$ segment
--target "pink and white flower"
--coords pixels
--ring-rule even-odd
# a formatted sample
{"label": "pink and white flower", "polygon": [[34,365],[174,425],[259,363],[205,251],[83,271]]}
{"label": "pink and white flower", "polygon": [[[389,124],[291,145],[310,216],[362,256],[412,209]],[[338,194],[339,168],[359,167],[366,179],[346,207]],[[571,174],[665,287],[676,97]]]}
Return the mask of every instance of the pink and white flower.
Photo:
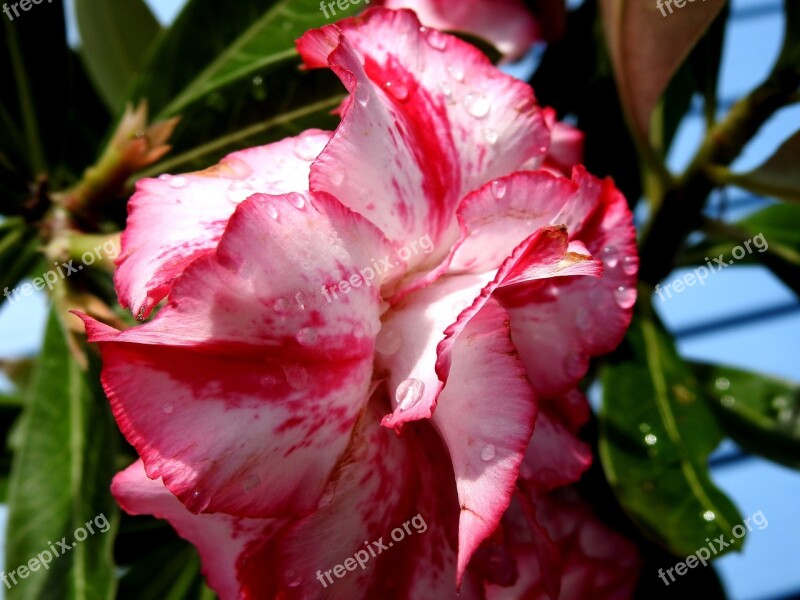
{"label": "pink and white flower", "polygon": [[[454,37],[424,28],[411,11],[379,10],[305,34],[296,44],[308,68],[331,67],[349,91],[336,132],[309,131],[274,144],[234,153],[206,171],[141,181],[133,198],[115,280],[121,302],[143,320],[164,300],[154,319],[122,332],[85,317],[90,340],[99,343],[104,360],[103,383],[119,426],[142,459],[114,478],[113,493],[127,512],[163,517],[199,549],[208,581],[222,598],[390,597],[459,598],[508,598],[514,590],[572,588],[576,572],[598,589],[614,578],[623,594],[636,578],[635,548],[599,524],[577,498],[562,514],[554,490],[577,480],[592,458],[576,434],[589,408],[576,388],[592,357],[611,351],[620,342],[631,316],[638,263],[630,211],[612,182],[595,179],[578,165],[568,178],[548,167],[552,130],[530,87],[499,72],[479,51]],[[419,512],[429,527],[325,588],[318,574]],[[433,242],[431,253],[412,254],[330,302],[322,292],[425,235]],[[586,527],[613,540],[615,556],[626,560],[625,578],[598,551],[566,556],[564,545]],[[488,546],[501,544],[516,575],[501,580],[483,565]],[[523,520],[528,532],[496,538]]]}

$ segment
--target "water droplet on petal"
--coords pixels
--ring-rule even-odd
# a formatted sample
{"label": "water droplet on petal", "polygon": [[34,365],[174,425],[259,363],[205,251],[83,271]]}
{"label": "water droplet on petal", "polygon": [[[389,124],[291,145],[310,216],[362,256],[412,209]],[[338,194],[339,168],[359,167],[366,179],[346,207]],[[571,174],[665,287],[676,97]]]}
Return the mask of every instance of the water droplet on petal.
{"label": "water droplet on petal", "polygon": [[453,91],[451,85],[446,82],[440,82],[438,87],[440,92],[445,98],[447,100],[451,100],[453,95]]}
{"label": "water droplet on petal", "polygon": [[485,141],[491,145],[496,143],[499,137],[496,131],[492,129],[485,129],[483,133],[484,133],[484,137]]}
{"label": "water droplet on petal", "polygon": [[400,383],[396,390],[396,399],[399,411],[405,411],[411,409],[423,396],[425,387],[423,381],[413,378],[409,378]]}
{"label": "water droplet on petal", "polygon": [[302,160],[307,161],[312,161],[316,159],[321,149],[316,141],[310,136],[304,136],[297,140],[294,149],[295,155]]}
{"label": "water droplet on petal", "polygon": [[474,92],[467,95],[464,100],[464,105],[468,113],[475,118],[481,119],[487,116],[491,107],[491,101],[485,94],[478,92]]}
{"label": "water droplet on petal", "polygon": [[632,256],[626,256],[623,260],[623,270],[625,274],[629,275],[633,275],[637,272],[638,268],[638,262],[636,258]]}
{"label": "water droplet on petal", "polygon": [[702,515],[703,519],[707,521],[713,521],[716,517],[714,512],[710,510],[706,510]]}
{"label": "water droplet on petal", "polygon": [[249,493],[256,489],[260,485],[261,481],[260,477],[256,474],[252,474],[243,481],[242,486],[245,493]]}
{"label": "water droplet on petal", "polygon": [[716,389],[720,391],[724,391],[728,390],[730,386],[730,381],[724,377],[720,377],[716,379],[715,384]]}
{"label": "water droplet on petal", "polygon": [[173,413],[174,411],[174,405],[170,402],[168,402],[164,404],[163,403],[162,410],[163,413],[168,415]]}
{"label": "water droplet on petal", "polygon": [[507,190],[507,185],[504,181],[500,180],[494,180],[491,184],[491,190],[494,197],[498,199],[502,199],[505,195]]}
{"label": "water droplet on petal", "polygon": [[434,29],[429,31],[426,39],[429,45],[433,48],[437,50],[442,51],[446,49],[448,42],[447,37],[439,31]]}
{"label": "water droplet on petal", "polygon": [[483,446],[480,453],[480,457],[482,461],[486,462],[490,461],[494,458],[496,454],[496,450],[494,444],[488,444]]}
{"label": "water droplet on petal", "polygon": [[273,306],[274,311],[279,314],[284,314],[289,311],[290,307],[289,301],[284,298],[278,298],[275,302]]}
{"label": "water droplet on petal", "polygon": [[460,82],[464,82],[464,72],[463,68],[459,66],[454,66],[452,65],[447,67],[447,71],[451,78],[455,81]]}
{"label": "water droplet on petal", "polygon": [[384,85],[384,89],[393,97],[397,100],[402,102],[408,98],[409,94],[408,88],[404,85],[400,83],[388,81]]}
{"label": "water droplet on petal", "polygon": [[370,99],[371,93],[369,88],[367,84],[358,83],[355,94],[355,99],[362,107],[366,107]]}
{"label": "water droplet on petal", "polygon": [[358,339],[365,337],[366,331],[364,327],[364,326],[359,323],[355,325],[352,332],[354,337]]}
{"label": "water droplet on petal", "polygon": [[300,585],[302,580],[298,573],[292,570],[287,570],[285,574],[286,583],[287,587],[291,588],[295,588]]}
{"label": "water droplet on petal", "polygon": [[375,347],[377,352],[383,355],[388,356],[395,354],[400,348],[402,344],[402,336],[394,330],[390,329],[383,329],[376,339]]}
{"label": "water droplet on petal", "polygon": [[305,368],[301,365],[285,365],[283,368],[286,379],[290,387],[297,390],[303,389],[307,386],[309,377]]}
{"label": "water droplet on petal", "polygon": [[240,203],[255,192],[249,183],[241,181],[235,181],[228,187],[227,196],[228,200],[236,204]]}
{"label": "water droplet on petal", "polygon": [[279,212],[276,207],[272,204],[267,202],[266,206],[266,210],[268,215],[273,219],[277,221],[279,217]]}
{"label": "water droplet on petal", "polygon": [[602,259],[606,266],[611,269],[615,268],[619,261],[619,255],[616,249],[612,246],[606,246],[602,252]]}
{"label": "water droplet on petal", "polygon": [[189,184],[189,180],[185,177],[181,176],[174,176],[169,179],[169,186],[173,188],[178,189],[185,188]]}
{"label": "water droplet on petal", "polygon": [[296,336],[297,341],[302,345],[308,346],[312,345],[316,343],[318,339],[318,334],[315,328],[310,327],[306,327],[301,329]]}
{"label": "water droplet on petal", "polygon": [[627,288],[623,286],[619,286],[614,293],[617,304],[621,309],[629,309],[636,303],[636,292],[635,288]]}
{"label": "water droplet on petal", "polygon": [[288,200],[291,205],[298,209],[303,209],[305,205],[305,200],[302,195],[296,193],[288,195]]}
{"label": "water droplet on petal", "polygon": [[305,295],[301,292],[300,292],[295,295],[295,299],[296,303],[300,306],[301,309],[305,309],[305,306],[307,302],[307,299]]}

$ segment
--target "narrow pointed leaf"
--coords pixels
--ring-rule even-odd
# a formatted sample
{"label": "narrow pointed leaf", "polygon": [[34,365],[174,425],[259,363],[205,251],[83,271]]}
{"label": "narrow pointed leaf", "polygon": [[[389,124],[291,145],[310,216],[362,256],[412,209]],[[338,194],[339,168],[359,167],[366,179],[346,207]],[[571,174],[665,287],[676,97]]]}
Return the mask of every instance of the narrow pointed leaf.
{"label": "narrow pointed leaf", "polygon": [[800,139],[800,130],[782,144],[775,153],[767,161],[757,168],[744,174],[731,174],[729,180],[732,184],[745,188],[758,194],[773,196],[787,201],[800,203]]}
{"label": "narrow pointed leaf", "polygon": [[[67,347],[63,326],[53,312],[48,320],[42,352],[27,395],[13,462],[8,494],[9,513],[5,573],[17,573],[17,583],[5,592],[9,600],[26,599],[63,598],[71,600],[109,600],[114,597],[115,583],[111,552],[118,511],[108,489],[113,474],[116,434],[105,399],[95,383],[98,379],[96,370],[86,374],[76,363]],[[31,559],[46,560],[45,550],[52,557],[47,569],[30,565]],[[20,577],[20,566],[30,571],[26,577]]]}
{"label": "narrow pointed leaf", "polygon": [[[642,531],[676,555],[688,555],[706,544],[705,538],[722,535],[730,539],[732,527],[741,521],[737,509],[709,478],[707,458],[722,439],[722,433],[690,369],[680,358],[668,333],[649,314],[636,316],[623,344],[602,370],[603,402],[599,448],[603,468],[622,506]],[[728,549],[739,549],[740,540]]]}
{"label": "narrow pointed leaf", "polygon": [[793,468],[800,468],[800,385],[765,375],[719,365],[695,364],[694,369],[717,413],[726,433],[747,450]]}

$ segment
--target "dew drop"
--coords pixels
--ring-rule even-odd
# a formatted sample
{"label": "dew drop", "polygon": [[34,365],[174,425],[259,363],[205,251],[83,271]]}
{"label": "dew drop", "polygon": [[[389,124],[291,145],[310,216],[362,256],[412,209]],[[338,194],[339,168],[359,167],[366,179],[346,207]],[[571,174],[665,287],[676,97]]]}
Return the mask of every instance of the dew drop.
{"label": "dew drop", "polygon": [[302,195],[298,194],[290,194],[288,198],[289,203],[293,206],[298,209],[303,209],[305,205],[305,200]]}
{"label": "dew drop", "polygon": [[606,246],[602,251],[602,259],[604,263],[607,267],[612,269],[615,268],[619,261],[619,255],[616,249],[612,246]]}
{"label": "dew drop", "polygon": [[279,217],[279,213],[276,207],[270,203],[266,202],[265,205],[265,209],[268,215],[274,220],[278,221]]}
{"label": "dew drop", "polygon": [[426,39],[429,45],[433,48],[437,50],[442,51],[446,49],[448,42],[447,37],[438,30],[433,29],[428,32]]}
{"label": "dew drop", "polygon": [[491,145],[495,144],[498,140],[498,135],[496,131],[492,129],[485,129],[483,133],[484,135],[484,140]]}
{"label": "dew drop", "polygon": [[185,188],[189,184],[189,180],[185,177],[181,176],[174,176],[169,179],[169,186],[175,189],[180,189]]}
{"label": "dew drop", "polygon": [[617,304],[621,309],[629,309],[636,303],[636,292],[635,288],[627,288],[623,286],[619,286],[614,293]]}
{"label": "dew drop", "polygon": [[288,588],[294,588],[298,587],[301,583],[301,578],[298,573],[292,570],[288,570],[285,574],[286,584]]}
{"label": "dew drop", "polygon": [[170,402],[168,402],[164,404],[163,403],[162,410],[163,413],[168,415],[173,413],[174,411],[174,405]]}
{"label": "dew drop", "polygon": [[307,298],[306,297],[302,292],[298,292],[295,296],[295,300],[298,305],[299,305],[301,309],[305,309],[305,306],[307,302]]}
{"label": "dew drop", "polygon": [[248,182],[236,181],[228,187],[227,196],[228,200],[236,204],[240,203],[254,193],[254,191]]}
{"label": "dew drop", "polygon": [[388,81],[384,85],[384,89],[393,97],[397,100],[402,102],[408,98],[409,94],[408,88],[404,85],[400,83]]}
{"label": "dew drop", "polygon": [[789,399],[785,396],[776,396],[772,401],[772,407],[777,410],[783,409],[789,407]]}
{"label": "dew drop", "polygon": [[366,333],[364,326],[359,323],[360,324],[356,324],[353,328],[352,333],[355,338],[360,339],[364,337]]}
{"label": "dew drop", "polygon": [[730,387],[730,382],[727,378],[723,377],[716,378],[715,385],[716,389],[720,391],[727,391]]}
{"label": "dew drop", "polygon": [[652,427],[648,424],[643,422],[639,425],[639,429],[642,433],[646,433],[650,432],[651,428]]}
{"label": "dew drop", "polygon": [[438,87],[440,92],[445,98],[447,100],[451,100],[453,95],[453,91],[451,85],[446,82],[440,82]]}
{"label": "dew drop", "polygon": [[507,185],[504,181],[500,180],[494,180],[491,184],[491,189],[493,196],[497,199],[501,199],[505,196],[507,189]]}
{"label": "dew drop", "polygon": [[702,515],[703,519],[710,522],[714,520],[715,518],[715,514],[713,511],[707,510]]}
{"label": "dew drop", "polygon": [[480,457],[482,461],[486,462],[490,461],[495,457],[496,451],[494,444],[488,444],[483,446],[480,452]]}
{"label": "dew drop", "polygon": [[283,368],[286,379],[289,386],[296,390],[304,389],[307,386],[309,377],[305,368],[300,365],[285,365]]}
{"label": "dew drop", "polygon": [[245,493],[249,493],[256,489],[260,485],[261,481],[260,477],[256,474],[252,474],[243,481],[242,486]]}
{"label": "dew drop", "polygon": [[302,160],[307,161],[312,161],[317,158],[320,149],[312,137],[308,136],[304,136],[297,141],[294,148],[295,155]]}
{"label": "dew drop", "polygon": [[468,113],[475,118],[481,119],[487,116],[491,107],[491,101],[485,94],[478,92],[474,92],[467,95],[464,100],[464,105]]}
{"label": "dew drop", "polygon": [[623,270],[625,274],[629,275],[633,275],[637,272],[638,268],[638,262],[636,258],[632,256],[626,256],[623,260]]}
{"label": "dew drop", "polygon": [[251,81],[252,83],[252,90],[254,98],[259,101],[263,101],[266,97],[267,93],[266,89],[264,85],[263,78],[259,76],[254,76]]}
{"label": "dew drop", "polygon": [[585,373],[585,362],[583,358],[580,354],[569,354],[565,360],[564,367],[566,372],[569,377],[574,378],[582,377]]}
{"label": "dew drop", "polygon": [[647,445],[652,446],[656,444],[657,442],[657,436],[651,433],[650,433],[645,436],[644,440]]}
{"label": "dew drop", "polygon": [[288,312],[290,308],[290,304],[288,300],[284,298],[278,298],[275,302],[273,306],[274,311],[279,314],[284,314]]}
{"label": "dew drop", "polygon": [[735,398],[731,395],[725,395],[721,397],[720,401],[723,406],[727,408],[730,408],[734,406],[735,402]]}
{"label": "dew drop", "polygon": [[364,84],[358,84],[356,90],[355,95],[355,99],[362,107],[366,107],[370,99],[371,94],[370,90],[368,86]]}
{"label": "dew drop", "polygon": [[420,380],[414,378],[410,378],[401,382],[396,389],[396,399],[399,411],[405,411],[413,408],[422,397],[424,392],[424,383]]}
{"label": "dew drop", "polygon": [[400,348],[402,344],[402,338],[400,334],[391,329],[383,329],[377,337],[375,347],[377,352],[383,355],[388,356],[395,354]]}
{"label": "dew drop", "polygon": [[309,327],[302,328],[297,334],[296,339],[301,345],[308,346],[314,345],[318,339],[318,333],[315,328]]}
{"label": "dew drop", "polygon": [[447,67],[447,71],[450,77],[455,81],[460,82],[464,82],[464,70],[459,66],[454,66],[452,65]]}

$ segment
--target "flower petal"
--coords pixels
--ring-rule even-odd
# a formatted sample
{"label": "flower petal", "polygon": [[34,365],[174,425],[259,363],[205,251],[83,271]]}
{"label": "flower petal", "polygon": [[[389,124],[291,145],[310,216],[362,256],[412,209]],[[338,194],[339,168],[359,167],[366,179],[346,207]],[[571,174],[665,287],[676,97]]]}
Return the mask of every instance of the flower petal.
{"label": "flower petal", "polygon": [[315,508],[329,475],[349,440],[351,431],[369,393],[380,300],[376,287],[360,287],[336,302],[326,303],[319,292],[320,284],[337,280],[386,246],[378,230],[330,198],[278,197],[256,195],[239,205],[215,253],[192,264],[176,282],[168,304],[152,322],[120,333],[86,318],[91,341],[100,342],[104,360],[103,383],[122,431],[142,456],[150,478],[163,477],[166,486],[193,512],[224,512],[240,516],[263,517],[306,514]]}
{"label": "flower petal", "polygon": [[[434,43],[412,12],[375,9],[358,19],[351,19],[307,33],[298,41],[298,49],[309,67],[330,64],[352,94],[343,111],[343,120],[329,145],[312,168],[310,189],[328,191],[381,228],[391,241],[401,244],[429,233],[437,250],[427,257],[419,256],[414,264],[430,268],[445,257],[457,235],[455,208],[464,194],[494,178],[514,171],[524,161],[546,153],[550,135],[530,87],[498,71],[478,50],[452,36],[437,33],[444,44]],[[356,165],[345,174],[340,165]],[[384,42],[393,39],[391,47]]]}
{"label": "flower petal", "polygon": [[191,262],[213,250],[237,205],[250,195],[257,192],[276,194],[307,190],[310,165],[330,139],[331,133],[310,129],[302,135],[265,146],[251,148],[230,154],[213,167],[202,171],[175,176],[163,175],[157,179],[144,179],[137,182],[137,191],[131,198],[127,227],[122,236],[122,251],[115,276],[120,303],[140,317],[146,317],[160,300],[169,293],[173,281]]}
{"label": "flower petal", "polygon": [[385,0],[384,6],[391,9],[408,8],[414,10],[423,24],[438,29],[468,32],[489,41],[502,53],[510,59],[523,55],[540,36],[539,28],[531,13],[520,0],[461,0],[456,4],[442,0]]}
{"label": "flower petal", "polygon": [[138,460],[129,467],[115,476],[111,487],[113,495],[122,508],[131,515],[149,515],[168,520],[179,535],[197,547],[202,561],[202,571],[210,587],[216,591],[221,600],[260,599],[271,597],[270,590],[253,579],[250,569],[242,568],[257,555],[258,548],[272,538],[287,521],[283,519],[248,519],[219,514],[215,515],[196,515],[189,512],[167,489],[160,480],[149,479],[145,472],[142,461]]}

